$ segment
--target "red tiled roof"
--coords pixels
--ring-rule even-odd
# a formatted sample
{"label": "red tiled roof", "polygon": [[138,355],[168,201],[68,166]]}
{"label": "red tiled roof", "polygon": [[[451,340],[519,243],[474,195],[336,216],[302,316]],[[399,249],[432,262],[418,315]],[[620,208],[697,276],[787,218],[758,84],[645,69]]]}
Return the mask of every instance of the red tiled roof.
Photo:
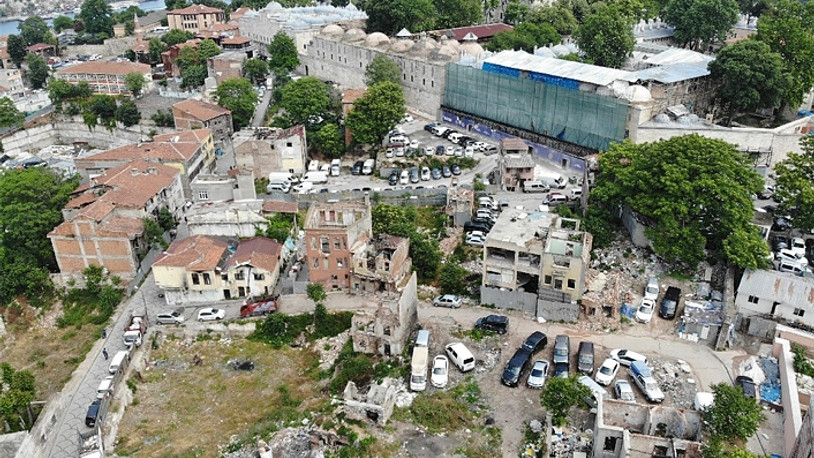
{"label": "red tiled roof", "polygon": [[189,160],[211,134],[211,130],[207,128],[179,131],[155,136],[152,142],[127,145],[98,153],[94,155],[76,159],[76,164],[90,163],[100,161],[131,160],[158,160],[170,162],[183,162]]}
{"label": "red tiled roof", "polygon": [[[141,209],[145,207],[147,202],[163,190],[171,185],[180,172],[177,168],[151,161],[137,160],[109,170],[94,179],[96,187],[107,187],[112,189],[102,195],[99,200],[113,205],[117,207],[124,207]],[[94,207],[95,203],[86,208]],[[95,192],[91,188],[88,192]]]}
{"label": "red tiled roof", "polygon": [[231,111],[218,105],[196,99],[187,99],[183,101],[175,104],[172,107],[181,111],[201,121],[208,121],[227,114],[231,114]]}
{"label": "red tiled roof", "polygon": [[167,14],[178,15],[192,15],[196,14],[219,13],[223,13],[223,10],[216,8],[198,4],[194,4],[187,7],[171,11]]}
{"label": "red tiled roof", "polygon": [[365,95],[367,89],[346,89],[342,95],[342,104],[351,104],[355,102],[359,98]]}
{"label": "red tiled roof", "polygon": [[223,39],[222,38],[221,44],[236,45],[240,44],[244,44],[250,42],[250,39],[245,37],[228,37]]}
{"label": "red tiled roof", "polygon": [[151,69],[150,65],[138,63],[130,62],[93,61],[89,61],[66,68],[59,69],[56,74],[84,74],[107,75],[126,75],[130,73],[138,73],[145,74],[150,73]]}
{"label": "red tiled roof", "polygon": [[265,213],[298,213],[298,205],[296,202],[276,201],[268,200],[263,202],[262,211]]}
{"label": "red tiled roof", "polygon": [[49,44],[45,43],[37,43],[33,45],[32,45],[27,48],[29,52],[34,52],[43,50],[48,49],[53,49],[53,46]]}
{"label": "red tiled roof", "polygon": [[487,39],[492,37],[498,33],[505,30],[513,30],[513,27],[509,25],[501,23],[497,23],[491,24],[438,30],[442,35],[446,35],[460,42],[469,32],[473,34],[480,39]]}
{"label": "red tiled roof", "polygon": [[196,235],[185,239],[177,240],[163,253],[158,256],[152,266],[177,267],[182,267],[189,271],[213,271],[218,267],[228,251],[228,244],[222,240],[201,235]]}
{"label": "red tiled roof", "polygon": [[278,265],[281,249],[281,245],[275,240],[263,237],[257,237],[241,242],[235,252],[227,262],[225,269],[229,269],[241,265],[250,265],[271,272],[276,270]]}

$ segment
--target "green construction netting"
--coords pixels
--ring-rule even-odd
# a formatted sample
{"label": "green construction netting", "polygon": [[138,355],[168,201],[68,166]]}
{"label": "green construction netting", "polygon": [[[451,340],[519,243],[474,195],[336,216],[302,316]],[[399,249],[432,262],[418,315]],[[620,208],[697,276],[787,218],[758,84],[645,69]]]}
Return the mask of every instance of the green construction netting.
{"label": "green construction netting", "polygon": [[444,99],[444,106],[493,121],[547,135],[597,150],[606,150],[610,142],[621,141],[624,137],[625,125],[628,109],[626,103],[613,97],[600,96],[596,94],[494,73],[471,67],[453,64],[448,66]]}

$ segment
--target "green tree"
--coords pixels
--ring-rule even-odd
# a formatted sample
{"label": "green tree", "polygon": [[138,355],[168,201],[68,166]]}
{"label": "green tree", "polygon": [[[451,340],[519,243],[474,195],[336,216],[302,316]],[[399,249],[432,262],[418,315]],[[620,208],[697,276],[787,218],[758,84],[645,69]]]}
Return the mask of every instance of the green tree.
{"label": "green tree", "polygon": [[748,159],[731,144],[693,134],[636,146],[628,142],[613,145],[598,160],[602,172],[597,178],[597,185],[591,192],[591,200],[612,213],[619,206],[628,205],[641,216],[648,226],[645,233],[652,242],[654,251],[669,262],[678,261],[694,266],[705,258],[705,249],[716,250],[736,265],[743,268],[756,268],[762,266],[769,251],[751,222],[754,213],[751,196],[763,188],[762,180],[749,164]]}
{"label": "green tree", "polygon": [[74,22],[72,18],[65,16],[59,16],[53,19],[53,27],[56,33],[59,33],[64,30],[73,28]]}
{"label": "green tree", "polygon": [[551,26],[562,36],[571,35],[578,28],[579,24],[571,9],[560,2],[556,2],[551,6],[543,6],[534,8],[529,12],[526,21],[540,25],[547,24]]}
{"label": "green tree", "polygon": [[12,100],[7,97],[0,97],[0,129],[11,127],[22,127],[25,120],[25,115],[18,110]]}
{"label": "green tree", "polygon": [[436,11],[436,28],[451,28],[479,24],[482,20],[482,4],[480,0],[433,0]]}
{"label": "green tree", "polygon": [[545,23],[540,25],[530,22],[526,22],[519,25],[513,30],[505,30],[497,33],[493,38],[485,47],[489,50],[495,52],[507,49],[516,50],[520,49],[530,53],[532,53],[536,47],[545,46],[552,43],[556,43],[560,41],[561,37],[553,27]]}
{"label": "green tree", "polygon": [[802,102],[804,96],[814,85],[814,34],[812,30],[814,26],[814,3],[785,0],[780,0],[772,3],[769,9],[759,19],[757,29],[757,39],[769,45],[771,51],[781,54],[783,63],[782,72],[790,79],[783,94],[783,108],[777,114],[782,116],[786,106],[798,107]]}
{"label": "green tree", "polygon": [[323,285],[319,283],[309,283],[306,287],[306,291],[308,298],[312,300],[316,304],[323,304],[327,296],[326,292]]}
{"label": "green tree", "polygon": [[104,0],[85,0],[81,7],[78,17],[83,21],[85,32],[92,34],[106,34],[108,37],[113,35],[113,30],[112,7]]}
{"label": "green tree", "polygon": [[710,74],[722,82],[717,92],[722,104],[726,108],[730,124],[734,117],[741,113],[750,113],[760,108],[774,108],[779,105],[789,80],[783,72],[783,61],[779,54],[771,51],[768,45],[756,40],[741,40],[720,50],[715,60],[709,63]]}
{"label": "green tree", "polygon": [[776,189],[773,197],[779,202],[780,211],[791,216],[796,227],[805,233],[814,229],[814,137],[805,136],[799,141],[803,152],[798,154],[790,152],[785,160],[776,165],[775,169],[776,179]]}
{"label": "green tree", "polygon": [[381,0],[368,2],[365,10],[368,15],[366,29],[368,33],[379,32],[392,37],[403,28],[415,33],[430,30],[434,27],[436,11],[431,0]]}
{"label": "green tree", "polygon": [[28,53],[25,41],[21,36],[12,34],[8,36],[7,45],[7,50],[11,59],[15,66],[19,68]]}
{"label": "green tree", "polygon": [[0,416],[5,424],[11,428],[11,431],[19,431],[27,429],[34,425],[27,424],[25,412],[29,405],[35,398],[35,377],[29,370],[17,370],[7,363],[0,363]]}
{"label": "green tree", "polygon": [[715,401],[713,405],[705,409],[701,414],[711,438],[727,442],[735,440],[744,441],[755,434],[761,422],[765,419],[760,406],[754,399],[746,397],[740,388],[728,384],[722,383],[711,386]]}
{"label": "green tree", "polygon": [[167,11],[172,11],[174,10],[183,8],[187,6],[188,4],[187,0],[165,0],[165,6]]}
{"label": "green tree", "polygon": [[48,64],[43,57],[38,56],[35,54],[30,54],[26,56],[26,61],[29,71],[29,80],[33,89],[40,89],[45,87],[49,74],[49,68]]}
{"label": "green tree", "polygon": [[159,109],[152,115],[150,119],[155,122],[157,127],[174,127],[174,118],[172,114],[169,110],[165,111]]}
{"label": "green tree", "polygon": [[381,141],[384,135],[392,129],[405,114],[405,104],[404,97],[401,87],[391,82],[387,81],[375,85],[369,88],[366,94],[355,101],[354,105],[347,118],[347,127],[352,130],[353,137],[357,142],[365,144],[375,144]]}
{"label": "green tree", "polygon": [[439,274],[439,282],[441,289],[444,293],[453,294],[464,295],[468,294],[466,278],[469,273],[468,271],[456,263],[452,262],[446,262],[441,268]]}
{"label": "green tree", "polygon": [[194,34],[190,32],[179,29],[172,29],[161,37],[161,42],[162,41],[169,47],[177,44],[182,43],[194,38]]}
{"label": "green tree", "polygon": [[169,231],[176,227],[177,223],[176,219],[170,211],[166,206],[162,206],[159,210],[157,217],[157,222],[161,228],[165,231]]}
{"label": "green tree", "polygon": [[130,22],[132,23],[134,20],[134,15],[141,17],[146,16],[146,12],[137,6],[132,5],[127,8],[118,12],[112,13],[112,20],[114,24]]}
{"label": "green tree", "polygon": [[379,54],[367,65],[365,72],[365,78],[367,86],[371,86],[384,81],[390,81],[400,86],[402,79],[402,70],[396,62],[383,54]]}
{"label": "green tree", "polygon": [[603,7],[586,17],[584,23],[577,29],[575,38],[587,62],[604,67],[620,68],[633,50],[635,39],[632,32],[633,26],[631,18],[627,16],[617,7]]}
{"label": "green tree", "polygon": [[125,75],[125,84],[127,89],[131,92],[134,97],[140,96],[142,91],[144,87],[147,82],[143,74],[137,72],[133,72]]}
{"label": "green tree", "polygon": [[167,45],[165,45],[159,38],[155,37],[149,40],[149,55],[150,63],[158,63],[161,59],[161,54],[167,49]]}
{"label": "green tree", "polygon": [[735,0],[670,0],[662,11],[662,18],[668,23],[675,27],[674,40],[681,45],[693,49],[701,49],[702,44],[708,46],[717,41],[724,41],[732,26],[737,22],[739,7]]}
{"label": "green tree", "polygon": [[329,86],[313,77],[305,77],[287,84],[282,88],[280,105],[285,109],[290,125],[308,124],[309,119],[316,117],[326,118],[336,109],[332,100]]}
{"label": "green tree", "polygon": [[328,158],[340,158],[345,151],[344,137],[338,126],[333,123],[326,123],[317,130],[309,135],[310,141],[317,151],[318,151]]}
{"label": "green tree", "polygon": [[143,218],[144,236],[147,243],[152,247],[160,247],[166,249],[169,245],[167,241],[163,238],[164,231],[158,223],[154,219],[147,217]]}
{"label": "green tree", "polygon": [[548,413],[552,416],[552,421],[554,425],[561,426],[565,424],[570,409],[575,406],[581,403],[583,398],[591,395],[590,390],[579,382],[576,375],[572,375],[567,378],[555,377],[549,379],[540,394],[541,405],[546,408]]}
{"label": "green tree", "polygon": [[181,68],[182,81],[181,88],[197,88],[204,84],[204,82],[207,76],[207,71],[205,65],[190,65]]}
{"label": "green tree", "polygon": [[114,119],[117,108],[116,99],[111,96],[103,94],[99,94],[92,96],[89,102],[89,109],[95,113],[100,118],[104,121]]}
{"label": "green tree", "polygon": [[277,213],[271,217],[267,217],[267,224],[265,229],[258,228],[256,232],[256,236],[264,236],[268,238],[276,240],[280,243],[284,243],[291,234],[294,227],[294,218],[290,215],[282,213]]}
{"label": "green tree", "polygon": [[439,247],[438,240],[431,238],[423,231],[419,230],[418,223],[418,213],[414,207],[385,204],[378,204],[372,208],[372,224],[374,233],[382,233],[409,238],[410,242],[409,254],[413,262],[413,270],[417,273],[419,280],[425,282],[434,280],[441,264],[442,254]]}
{"label": "green tree", "polygon": [[253,87],[249,81],[243,78],[231,78],[222,82],[217,88],[214,93],[214,97],[219,105],[232,111],[234,130],[237,131],[249,125],[252,117],[257,99],[257,94],[254,92]]}
{"label": "green tree", "polygon": [[702,454],[703,458],[768,458],[765,456],[758,456],[741,447],[734,444],[728,444],[724,443],[719,440],[715,440],[707,439],[703,445],[702,450]]}
{"label": "green tree", "polygon": [[207,62],[209,58],[219,55],[222,51],[215,41],[207,38],[200,43],[197,48],[200,61],[202,64]]}
{"label": "green tree", "polygon": [[176,65],[181,69],[193,66],[199,66],[205,64],[205,60],[202,60],[199,51],[197,47],[190,46],[186,46],[181,48],[176,59]]}
{"label": "green tree", "polygon": [[18,25],[18,30],[20,31],[20,35],[27,46],[31,46],[31,45],[44,42],[49,32],[49,28],[45,21],[38,16],[30,16]]}
{"label": "green tree", "polygon": [[274,37],[271,43],[266,47],[269,54],[268,63],[269,69],[276,74],[287,74],[294,70],[300,63],[296,46],[292,38],[288,36],[284,31],[279,31]]}
{"label": "green tree", "polygon": [[129,127],[138,123],[141,119],[141,114],[133,100],[123,99],[116,110],[115,119],[126,127]]}
{"label": "green tree", "polygon": [[507,5],[504,14],[504,22],[511,25],[516,25],[524,21],[529,14],[531,10],[529,6],[516,0],[510,0]]}
{"label": "green tree", "polygon": [[267,62],[258,58],[252,58],[254,59],[249,59],[244,62],[243,72],[244,76],[255,82],[260,82],[265,80],[269,74],[269,68]]}

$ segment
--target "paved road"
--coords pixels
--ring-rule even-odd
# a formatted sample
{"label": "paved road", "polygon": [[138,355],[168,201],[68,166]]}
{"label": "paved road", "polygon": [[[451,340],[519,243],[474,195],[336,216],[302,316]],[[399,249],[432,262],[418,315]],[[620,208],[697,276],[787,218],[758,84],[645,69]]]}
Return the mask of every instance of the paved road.
{"label": "paved road", "polygon": [[260,101],[257,105],[252,119],[251,126],[254,127],[259,127],[263,126],[263,122],[265,118],[271,98],[272,94],[272,90],[266,90],[264,94],[260,99]]}

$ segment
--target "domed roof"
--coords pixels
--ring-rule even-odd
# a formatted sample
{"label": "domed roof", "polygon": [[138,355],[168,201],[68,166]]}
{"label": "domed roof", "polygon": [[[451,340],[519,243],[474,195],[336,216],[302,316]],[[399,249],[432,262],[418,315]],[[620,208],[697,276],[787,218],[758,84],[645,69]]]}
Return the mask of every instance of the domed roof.
{"label": "domed roof", "polygon": [[461,49],[461,44],[457,40],[451,39],[447,39],[449,40],[443,41],[442,47],[447,46],[445,47],[450,47],[456,51],[458,53]]}
{"label": "domed roof", "polygon": [[365,40],[367,36],[365,32],[358,28],[350,28],[344,35],[344,40],[350,42]]}
{"label": "domed roof", "polygon": [[413,47],[413,42],[409,40],[405,40],[396,40],[389,49],[393,52],[400,53],[405,53]]}
{"label": "domed roof", "polygon": [[476,57],[480,57],[484,54],[484,49],[477,43],[473,41],[469,41],[460,45],[461,51],[466,53],[469,55]]}
{"label": "domed roof", "polygon": [[331,24],[322,28],[321,33],[323,35],[336,36],[340,36],[344,34],[344,30],[339,26],[335,24]]}
{"label": "domed roof", "polygon": [[644,87],[640,85],[631,85],[627,90],[625,96],[626,99],[633,103],[640,102],[647,102],[653,99],[649,91]]}
{"label": "domed roof", "polygon": [[669,123],[670,119],[668,115],[664,113],[660,113],[653,118],[654,122],[661,123]]}
{"label": "domed roof", "polygon": [[437,42],[431,39],[427,38],[423,38],[413,44],[413,45],[409,52],[415,55],[424,55],[438,49]]}
{"label": "domed roof", "polygon": [[365,40],[365,45],[369,47],[378,47],[383,45],[386,46],[390,44],[390,40],[387,36],[380,32],[376,32],[369,34]]}
{"label": "domed roof", "polygon": [[563,56],[571,53],[567,46],[560,44],[551,48],[551,49],[555,56],[560,57],[558,56]]}
{"label": "domed roof", "polygon": [[577,44],[572,42],[565,45],[571,53],[577,53],[579,50],[578,46],[576,45]]}
{"label": "domed roof", "polygon": [[550,58],[556,57],[554,53],[550,48],[546,47],[540,47],[534,51],[534,55],[542,57],[552,57]]}

